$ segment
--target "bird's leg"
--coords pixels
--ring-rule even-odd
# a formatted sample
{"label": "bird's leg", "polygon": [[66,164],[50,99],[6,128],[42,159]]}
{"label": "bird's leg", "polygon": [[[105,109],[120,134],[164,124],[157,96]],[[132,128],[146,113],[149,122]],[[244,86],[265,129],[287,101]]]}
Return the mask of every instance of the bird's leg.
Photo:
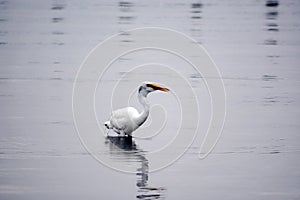
{"label": "bird's leg", "polygon": [[123,131],[125,130],[120,130],[120,135],[121,137],[125,137],[126,135],[127,134]]}
{"label": "bird's leg", "polygon": [[126,134],[126,135],[128,139],[132,139],[132,135],[130,134]]}
{"label": "bird's leg", "polygon": [[111,129],[107,129],[106,136],[108,136],[109,130]]}

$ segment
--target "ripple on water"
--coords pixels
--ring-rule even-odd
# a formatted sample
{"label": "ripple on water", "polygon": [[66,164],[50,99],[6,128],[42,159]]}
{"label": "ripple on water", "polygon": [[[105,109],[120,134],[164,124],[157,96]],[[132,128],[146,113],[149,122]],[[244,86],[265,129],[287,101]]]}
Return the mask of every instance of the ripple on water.
{"label": "ripple on water", "polygon": [[64,35],[64,32],[60,31],[52,31],[52,34],[55,35]]}
{"label": "ripple on water", "polygon": [[278,76],[274,75],[268,75],[266,74],[262,76],[262,80],[265,81],[269,81],[278,80]]}
{"label": "ripple on water", "polygon": [[277,43],[277,40],[273,39],[266,39],[264,42],[265,45],[277,45],[278,41]]}

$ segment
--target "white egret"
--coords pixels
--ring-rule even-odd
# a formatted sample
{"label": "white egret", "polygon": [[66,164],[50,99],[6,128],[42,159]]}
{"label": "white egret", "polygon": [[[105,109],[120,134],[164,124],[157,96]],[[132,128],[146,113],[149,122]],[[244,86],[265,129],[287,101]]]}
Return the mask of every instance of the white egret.
{"label": "white egret", "polygon": [[143,82],[141,86],[139,87],[138,92],[138,98],[143,107],[143,111],[142,112],[138,112],[138,110],[132,107],[127,107],[116,110],[111,113],[111,115],[110,120],[105,122],[104,124],[107,129],[112,129],[117,133],[122,136],[127,136],[131,137],[133,132],[145,122],[149,114],[149,108],[150,106],[146,98],[149,93],[158,90],[160,90],[168,93],[169,89],[158,85],[154,83],[147,82]]}

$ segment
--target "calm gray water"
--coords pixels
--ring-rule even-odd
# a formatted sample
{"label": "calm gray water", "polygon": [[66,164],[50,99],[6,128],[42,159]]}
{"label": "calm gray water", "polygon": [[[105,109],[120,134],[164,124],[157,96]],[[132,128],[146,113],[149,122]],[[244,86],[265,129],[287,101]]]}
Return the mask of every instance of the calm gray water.
{"label": "calm gray water", "polygon": [[[0,0],[0,7],[0,135],[0,199],[173,199],[300,199],[300,132],[300,68],[300,2],[296,0],[250,1],[147,1],[68,1],[48,0],[42,1]],[[220,69],[225,84],[227,96],[227,116],[223,134],[211,155],[202,161],[197,158],[201,138],[197,140],[183,157],[169,167],[154,173],[149,173],[150,163],[144,151],[153,144],[149,141],[124,141],[124,139],[109,137],[103,145],[104,152],[122,164],[137,166],[135,174],[121,173],[101,165],[88,154],[81,144],[73,123],[72,112],[72,86],[77,71],[82,61],[92,48],[111,35],[126,30],[145,26],[156,26],[169,28],[185,33],[204,45]],[[197,80],[202,78],[193,76]],[[161,159],[167,156],[162,154]]]}

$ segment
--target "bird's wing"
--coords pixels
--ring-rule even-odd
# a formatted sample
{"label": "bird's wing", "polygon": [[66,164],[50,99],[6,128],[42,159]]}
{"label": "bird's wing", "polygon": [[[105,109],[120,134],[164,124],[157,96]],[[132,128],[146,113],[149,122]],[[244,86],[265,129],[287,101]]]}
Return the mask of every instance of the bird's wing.
{"label": "bird's wing", "polygon": [[110,118],[111,125],[115,128],[122,130],[123,130],[129,125],[132,123],[132,119],[138,115],[138,111],[135,108],[131,107],[127,107],[125,108],[119,109],[112,112],[111,119]]}

